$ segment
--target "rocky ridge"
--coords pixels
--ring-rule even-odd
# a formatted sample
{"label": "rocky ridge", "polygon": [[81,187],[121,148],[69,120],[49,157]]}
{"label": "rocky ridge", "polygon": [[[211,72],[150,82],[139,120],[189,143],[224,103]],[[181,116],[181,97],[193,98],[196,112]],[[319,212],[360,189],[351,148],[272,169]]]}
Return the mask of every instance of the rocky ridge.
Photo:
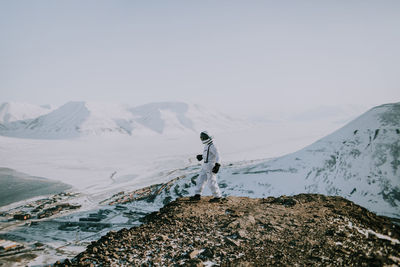
{"label": "rocky ridge", "polygon": [[178,199],[166,205],[157,212],[152,213],[143,218],[144,223],[140,226],[109,233],[88,246],[86,250],[71,260],[67,259],[63,263],[57,262],[56,266],[197,266],[284,266],[304,266],[309,265],[332,266],[379,266],[400,264],[400,227],[392,223],[388,218],[377,215],[341,197],[327,196],[315,194],[300,194],[290,197],[286,196],[255,199],[244,197],[228,197],[219,203],[209,203],[209,197],[204,197],[199,201],[192,201],[186,197]]}

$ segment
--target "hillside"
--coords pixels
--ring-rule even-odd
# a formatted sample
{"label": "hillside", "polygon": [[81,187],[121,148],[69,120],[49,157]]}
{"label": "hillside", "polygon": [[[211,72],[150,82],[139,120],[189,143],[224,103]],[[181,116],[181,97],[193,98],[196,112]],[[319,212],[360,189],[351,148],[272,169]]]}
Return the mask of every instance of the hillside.
{"label": "hillside", "polygon": [[372,109],[328,136],[294,153],[273,160],[265,161],[228,171],[221,176],[226,184],[225,194],[258,197],[286,195],[291,195],[301,193],[319,193],[327,195],[338,195],[348,199],[379,214],[394,217],[399,217],[400,211],[400,103],[382,105]]}
{"label": "hillside", "polygon": [[67,260],[63,263],[58,262],[55,266],[83,266],[93,264],[97,266],[117,265],[122,266],[160,266],[175,265],[198,266],[209,265],[230,266],[235,263],[239,266],[292,266],[296,265],[307,266],[313,265],[356,266],[376,266],[400,264],[400,228],[390,222],[387,218],[378,216],[355,204],[340,197],[327,197],[322,195],[303,194],[290,197],[283,196],[278,198],[253,199],[242,197],[229,197],[220,203],[208,203],[209,198],[204,198],[198,202],[191,201],[187,198],[180,198],[144,218],[144,225],[109,233],[90,245],[86,250],[71,260]]}

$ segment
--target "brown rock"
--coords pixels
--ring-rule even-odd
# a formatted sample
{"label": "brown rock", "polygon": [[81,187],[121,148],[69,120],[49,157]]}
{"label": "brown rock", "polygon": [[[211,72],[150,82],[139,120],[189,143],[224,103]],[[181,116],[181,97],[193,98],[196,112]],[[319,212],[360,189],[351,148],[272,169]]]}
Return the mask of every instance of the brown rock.
{"label": "brown rock", "polygon": [[246,261],[238,261],[240,262],[236,262],[232,265],[235,267],[250,267],[255,266],[251,263]]}
{"label": "brown rock", "polygon": [[238,231],[237,234],[240,238],[245,239],[247,238],[247,232],[244,230],[242,229]]}
{"label": "brown rock", "polygon": [[[168,236],[166,235],[161,235],[159,238],[159,240],[164,241],[168,240]],[[176,232],[173,233],[176,234]]]}
{"label": "brown rock", "polygon": [[238,247],[240,246],[240,241],[232,239],[228,237],[226,237],[225,240],[227,244],[232,245]]}
{"label": "brown rock", "polygon": [[190,259],[192,260],[187,260],[189,261],[185,262],[185,266],[194,267],[203,267],[204,265],[201,260],[197,259]]}
{"label": "brown rock", "polygon": [[212,259],[213,258],[215,253],[214,254],[215,248],[207,248],[200,254],[206,258]]}
{"label": "brown rock", "polygon": [[248,224],[252,224],[252,225],[256,223],[255,219],[252,215],[248,215],[250,216],[247,216],[247,219],[246,217]]}
{"label": "brown rock", "polygon": [[189,258],[192,259],[196,257],[197,257],[198,254],[200,254],[200,250],[196,250],[196,249],[192,251],[189,253]]}

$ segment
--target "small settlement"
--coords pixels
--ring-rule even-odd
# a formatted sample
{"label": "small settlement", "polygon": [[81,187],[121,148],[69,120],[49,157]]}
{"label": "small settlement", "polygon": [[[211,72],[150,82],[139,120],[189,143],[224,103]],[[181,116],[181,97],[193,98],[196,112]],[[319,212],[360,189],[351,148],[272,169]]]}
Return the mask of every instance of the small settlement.
{"label": "small settlement", "polygon": [[24,246],[16,242],[7,240],[1,240],[0,238],[0,253],[13,250],[24,248],[22,247]]}
{"label": "small settlement", "polygon": [[0,216],[4,217],[11,216],[15,220],[27,220],[35,218],[38,219],[47,218],[55,215],[63,211],[68,210],[73,210],[78,209],[82,206],[78,205],[72,205],[68,203],[64,203],[56,204],[62,201],[64,201],[71,197],[75,196],[75,194],[69,193],[61,193],[48,198],[40,199],[25,205],[16,208],[7,212],[1,212]]}

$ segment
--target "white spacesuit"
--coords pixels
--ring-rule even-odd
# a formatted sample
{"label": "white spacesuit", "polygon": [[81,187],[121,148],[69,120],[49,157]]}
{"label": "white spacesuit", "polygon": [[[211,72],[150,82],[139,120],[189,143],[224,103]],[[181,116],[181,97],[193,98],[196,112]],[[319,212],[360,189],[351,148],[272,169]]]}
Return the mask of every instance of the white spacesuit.
{"label": "white spacesuit", "polygon": [[220,160],[218,151],[211,137],[207,132],[203,132],[199,135],[204,145],[203,155],[197,155],[197,158],[199,161],[204,160],[199,176],[197,180],[198,184],[195,192],[195,196],[192,197],[192,199],[199,200],[206,183],[207,181],[209,184],[209,186],[214,197],[211,201],[218,201],[222,197],[220,189],[217,182],[216,174],[218,173],[220,165]]}

